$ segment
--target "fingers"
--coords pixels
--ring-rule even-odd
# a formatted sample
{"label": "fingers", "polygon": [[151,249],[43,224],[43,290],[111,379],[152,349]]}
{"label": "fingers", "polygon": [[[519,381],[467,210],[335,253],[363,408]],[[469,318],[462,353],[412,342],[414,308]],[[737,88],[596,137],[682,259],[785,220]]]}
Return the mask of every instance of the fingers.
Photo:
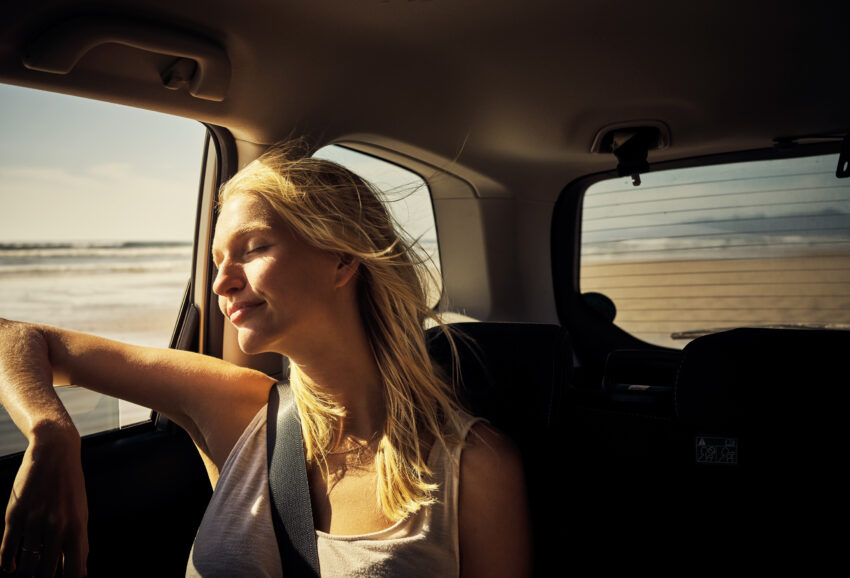
{"label": "fingers", "polygon": [[8,512],[6,518],[5,530],[0,547],[0,569],[6,573],[11,573],[15,571],[16,567],[15,559],[17,555],[21,536],[21,532],[18,528],[17,524],[13,523],[12,517]]}
{"label": "fingers", "polygon": [[84,481],[77,451],[71,457],[65,452],[42,452],[40,461],[32,458],[38,449],[32,443],[28,448],[17,475],[5,516],[6,526],[0,548],[0,569],[18,576],[39,577],[53,577],[64,553],[65,559],[65,576],[85,576],[88,551],[86,498]]}
{"label": "fingers", "polygon": [[88,540],[84,527],[81,533],[65,532],[62,539],[63,532],[53,532],[53,537],[49,539],[40,538],[46,535],[41,526],[28,523],[21,523],[17,512],[13,510],[6,515],[5,531],[0,544],[0,573],[22,577],[52,578],[55,574],[64,552],[65,556],[63,577],[78,578],[86,575],[86,563],[88,552]]}
{"label": "fingers", "polygon": [[7,540],[8,532],[3,539],[2,551],[0,551],[0,570],[6,573],[13,573],[17,568],[15,559],[17,554],[19,542],[18,538]]}
{"label": "fingers", "polygon": [[65,552],[63,568],[63,578],[80,578],[87,575],[86,562],[88,554],[88,544],[87,539],[84,535],[81,540],[76,541],[65,548]]}
{"label": "fingers", "polygon": [[63,578],[80,578],[87,575],[86,563],[88,552],[87,538],[69,540],[63,548],[58,546],[46,545],[25,540],[21,540],[20,536],[7,532],[3,537],[2,553],[4,562],[0,567],[0,572],[21,577],[51,578],[55,575],[64,551]]}
{"label": "fingers", "polygon": [[28,577],[35,576],[42,563],[42,557],[44,553],[44,545],[39,543],[27,544],[22,541],[19,551],[17,566],[16,576]]}
{"label": "fingers", "polygon": [[[61,555],[61,548],[52,544],[48,544],[43,549],[40,561],[37,565],[34,575],[38,578],[51,578],[55,575],[57,566]],[[53,543],[58,544],[58,541]]]}

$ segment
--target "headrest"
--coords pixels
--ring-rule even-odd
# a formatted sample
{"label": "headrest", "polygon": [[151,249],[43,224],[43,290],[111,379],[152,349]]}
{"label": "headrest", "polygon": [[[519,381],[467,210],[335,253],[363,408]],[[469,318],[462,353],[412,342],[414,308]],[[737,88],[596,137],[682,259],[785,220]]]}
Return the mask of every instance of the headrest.
{"label": "headrest", "polygon": [[805,407],[822,404],[831,390],[845,389],[850,382],[850,372],[847,357],[850,352],[850,331],[787,329],[736,329],[699,338],[685,346],[674,393],[674,402],[678,420],[687,424],[738,427],[754,421],[791,418]]}
{"label": "headrest", "polygon": [[[519,427],[540,426],[548,427],[556,421],[562,392],[571,376],[573,356],[568,333],[561,327],[547,324],[503,323],[457,323],[450,326],[459,335],[455,340],[460,360],[459,372],[461,380],[458,389],[461,398],[472,412],[483,416],[508,433],[518,433]],[[451,358],[449,344],[440,328],[435,327],[427,331],[428,347],[434,361],[451,376]]]}

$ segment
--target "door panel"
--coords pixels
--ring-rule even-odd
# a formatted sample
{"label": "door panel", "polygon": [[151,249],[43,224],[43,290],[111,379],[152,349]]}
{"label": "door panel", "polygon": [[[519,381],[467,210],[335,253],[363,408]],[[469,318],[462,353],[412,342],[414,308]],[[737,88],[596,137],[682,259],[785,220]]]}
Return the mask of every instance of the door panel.
{"label": "door panel", "polygon": [[[197,452],[185,432],[172,426],[168,431],[156,431],[154,424],[148,423],[116,432],[88,438],[83,441],[82,455],[89,508],[90,576],[179,575],[184,572],[190,546],[212,490]],[[0,461],[0,496],[9,496],[21,459],[20,453]]]}

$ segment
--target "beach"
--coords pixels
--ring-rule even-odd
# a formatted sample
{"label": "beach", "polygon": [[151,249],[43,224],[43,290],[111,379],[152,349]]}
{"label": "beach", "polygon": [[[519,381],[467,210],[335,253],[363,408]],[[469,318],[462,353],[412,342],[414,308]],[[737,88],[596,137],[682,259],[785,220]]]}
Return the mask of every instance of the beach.
{"label": "beach", "polygon": [[[46,324],[93,334],[133,344],[168,348],[190,274],[192,247],[190,243],[100,242],[60,243],[0,243],[0,318]],[[82,435],[124,427],[150,419],[149,409],[74,387],[58,387],[57,391]],[[0,456],[25,449],[27,442],[0,407]],[[436,303],[440,295],[438,250],[435,242],[424,241],[421,245],[422,253],[434,259],[425,263],[430,276],[426,286],[429,302]]]}
{"label": "beach", "polygon": [[[0,243],[0,318],[41,323],[91,333],[134,344],[159,347],[168,347],[190,273],[192,245],[188,243],[91,242],[86,243]],[[128,426],[151,418],[149,409],[74,387],[56,388],[82,435]],[[0,456],[26,448],[26,442],[4,410],[0,410]]]}
{"label": "beach", "polygon": [[615,262],[609,261],[583,262],[581,270],[581,292],[601,292],[613,300],[618,311],[615,323],[623,329],[651,343],[682,349],[692,338],[709,331],[742,326],[816,326],[850,328],[850,251],[812,251],[804,254],[763,258],[691,259]]}

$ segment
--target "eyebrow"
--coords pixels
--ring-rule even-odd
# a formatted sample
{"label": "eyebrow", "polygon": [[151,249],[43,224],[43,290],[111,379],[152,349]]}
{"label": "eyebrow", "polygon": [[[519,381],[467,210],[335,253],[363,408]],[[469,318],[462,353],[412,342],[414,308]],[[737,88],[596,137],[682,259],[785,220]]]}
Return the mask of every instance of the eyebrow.
{"label": "eyebrow", "polygon": [[[273,227],[266,224],[254,223],[247,223],[236,228],[229,236],[229,241],[237,240],[247,235],[254,233],[263,233],[273,231]],[[222,251],[213,244],[210,252],[214,262],[217,254],[221,254]],[[212,242],[215,243],[215,235]]]}

